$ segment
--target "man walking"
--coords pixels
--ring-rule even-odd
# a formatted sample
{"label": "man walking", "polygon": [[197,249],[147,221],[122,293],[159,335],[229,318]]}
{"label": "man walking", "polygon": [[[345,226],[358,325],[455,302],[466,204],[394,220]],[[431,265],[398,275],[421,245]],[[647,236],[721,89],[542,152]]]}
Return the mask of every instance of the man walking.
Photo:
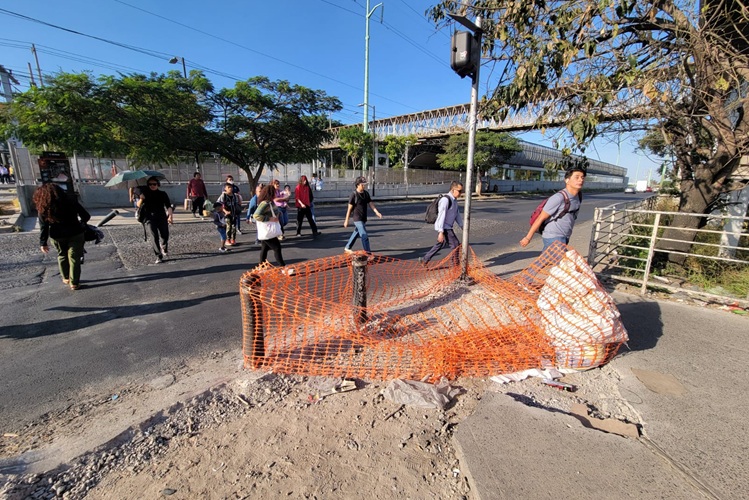
{"label": "man walking", "polygon": [[371,251],[368,234],[366,230],[367,214],[367,208],[371,207],[374,213],[381,219],[383,215],[377,210],[368,192],[365,190],[366,178],[362,177],[358,177],[355,182],[355,190],[352,194],[349,200],[347,212],[344,223],[344,228],[348,227],[349,219],[353,211],[353,218],[355,229],[349,239],[343,250],[347,253],[354,252],[351,248],[358,238],[361,238],[364,251],[369,254]]}
{"label": "man walking", "polygon": [[581,167],[573,167],[565,172],[565,189],[549,197],[541,213],[534,222],[526,236],[520,240],[521,247],[526,247],[530,242],[533,236],[545,222],[542,234],[543,246],[542,252],[556,240],[568,245],[581,204],[582,196],[581,192],[586,175],[586,170]]}
{"label": "man walking", "polygon": [[187,187],[187,197],[191,200],[193,217],[203,219],[202,214],[204,206],[205,200],[208,196],[205,184],[200,173],[195,171],[193,179],[190,180]]}
{"label": "man walking", "polygon": [[[462,222],[459,215],[458,199],[463,192],[463,184],[454,180],[451,184],[449,192],[441,197],[438,202],[438,211],[437,218],[434,224],[434,229],[438,232],[437,242],[427,253],[424,257],[419,259],[425,265],[443,248],[448,244],[451,250],[456,248],[461,244],[454,232],[453,227],[456,222],[462,230]],[[458,265],[459,259],[456,253],[454,264]]]}

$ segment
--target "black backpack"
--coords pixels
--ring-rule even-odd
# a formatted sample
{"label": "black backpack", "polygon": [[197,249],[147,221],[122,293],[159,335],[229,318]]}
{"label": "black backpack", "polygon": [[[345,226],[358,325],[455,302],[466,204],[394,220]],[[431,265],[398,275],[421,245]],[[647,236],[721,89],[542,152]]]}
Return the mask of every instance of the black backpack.
{"label": "black backpack", "polygon": [[[440,194],[429,204],[426,210],[425,217],[425,222],[429,224],[434,224],[437,219],[439,209],[438,205],[441,198],[447,195],[444,194]],[[451,206],[452,201],[448,196],[448,211]]]}

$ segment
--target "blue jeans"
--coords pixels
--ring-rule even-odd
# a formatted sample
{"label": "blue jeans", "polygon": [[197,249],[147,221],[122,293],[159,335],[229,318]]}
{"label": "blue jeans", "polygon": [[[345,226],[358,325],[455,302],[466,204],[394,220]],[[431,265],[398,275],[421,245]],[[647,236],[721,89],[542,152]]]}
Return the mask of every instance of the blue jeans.
{"label": "blue jeans", "polygon": [[284,228],[288,223],[288,211],[287,207],[274,207],[277,212],[277,216],[282,229],[282,232]]}
{"label": "blue jeans", "polygon": [[565,238],[565,237],[560,236],[558,237],[554,237],[548,238],[542,237],[543,244],[542,253],[555,241],[559,241],[565,244],[566,246],[569,242],[569,238]]}
{"label": "blue jeans", "polygon": [[357,238],[361,237],[363,249],[368,253],[371,253],[368,234],[366,230],[365,223],[360,221],[354,221],[355,229],[351,235],[346,246],[347,249],[351,249]]}

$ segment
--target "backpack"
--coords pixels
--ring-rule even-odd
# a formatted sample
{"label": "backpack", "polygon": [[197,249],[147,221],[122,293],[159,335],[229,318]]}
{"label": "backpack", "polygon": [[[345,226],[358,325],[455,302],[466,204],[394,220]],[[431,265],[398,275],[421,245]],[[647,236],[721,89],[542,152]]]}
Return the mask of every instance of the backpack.
{"label": "backpack", "polygon": [[[429,204],[426,210],[425,217],[425,222],[429,224],[434,224],[437,220],[439,208],[439,202],[442,197],[447,196],[444,194],[440,194]],[[448,196],[448,211],[451,205],[451,200]]]}
{"label": "backpack", "polygon": [[[558,192],[561,193],[564,199],[564,207],[560,213],[555,217],[551,217],[542,223],[538,230],[538,234],[542,234],[545,227],[548,223],[560,219],[569,212],[570,206],[570,199],[565,189]],[[550,197],[543,200],[535,209],[530,218],[530,225],[532,226],[543,210]],[[581,203],[582,201],[582,192],[578,192],[578,198]]]}

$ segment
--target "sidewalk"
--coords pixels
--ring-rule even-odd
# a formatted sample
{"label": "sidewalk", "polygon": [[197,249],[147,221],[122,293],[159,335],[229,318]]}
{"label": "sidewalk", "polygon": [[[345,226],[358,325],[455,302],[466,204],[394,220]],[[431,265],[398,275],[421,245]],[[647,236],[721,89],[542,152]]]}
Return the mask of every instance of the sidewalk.
{"label": "sidewalk", "polygon": [[[746,349],[742,346],[749,324],[746,318],[723,311],[666,301],[656,302],[643,297],[614,292],[614,297],[630,336],[629,351],[625,346],[610,364],[617,376],[618,394],[601,395],[618,398],[640,415],[641,438],[633,439],[586,428],[570,413],[556,409],[527,406],[500,392],[487,392],[473,415],[458,425],[454,437],[461,463],[477,496],[482,499],[551,498],[748,498],[749,476],[745,463],[745,446],[749,437],[745,420],[749,410],[749,394],[743,386]],[[571,245],[586,256],[591,224],[576,226]],[[494,270],[504,274],[527,266],[527,260],[500,265]],[[604,375],[598,369],[576,375],[584,384]],[[575,398],[575,393],[560,392],[558,399]],[[530,247],[540,248],[540,240],[534,240]],[[509,263],[511,254],[502,257]]]}

